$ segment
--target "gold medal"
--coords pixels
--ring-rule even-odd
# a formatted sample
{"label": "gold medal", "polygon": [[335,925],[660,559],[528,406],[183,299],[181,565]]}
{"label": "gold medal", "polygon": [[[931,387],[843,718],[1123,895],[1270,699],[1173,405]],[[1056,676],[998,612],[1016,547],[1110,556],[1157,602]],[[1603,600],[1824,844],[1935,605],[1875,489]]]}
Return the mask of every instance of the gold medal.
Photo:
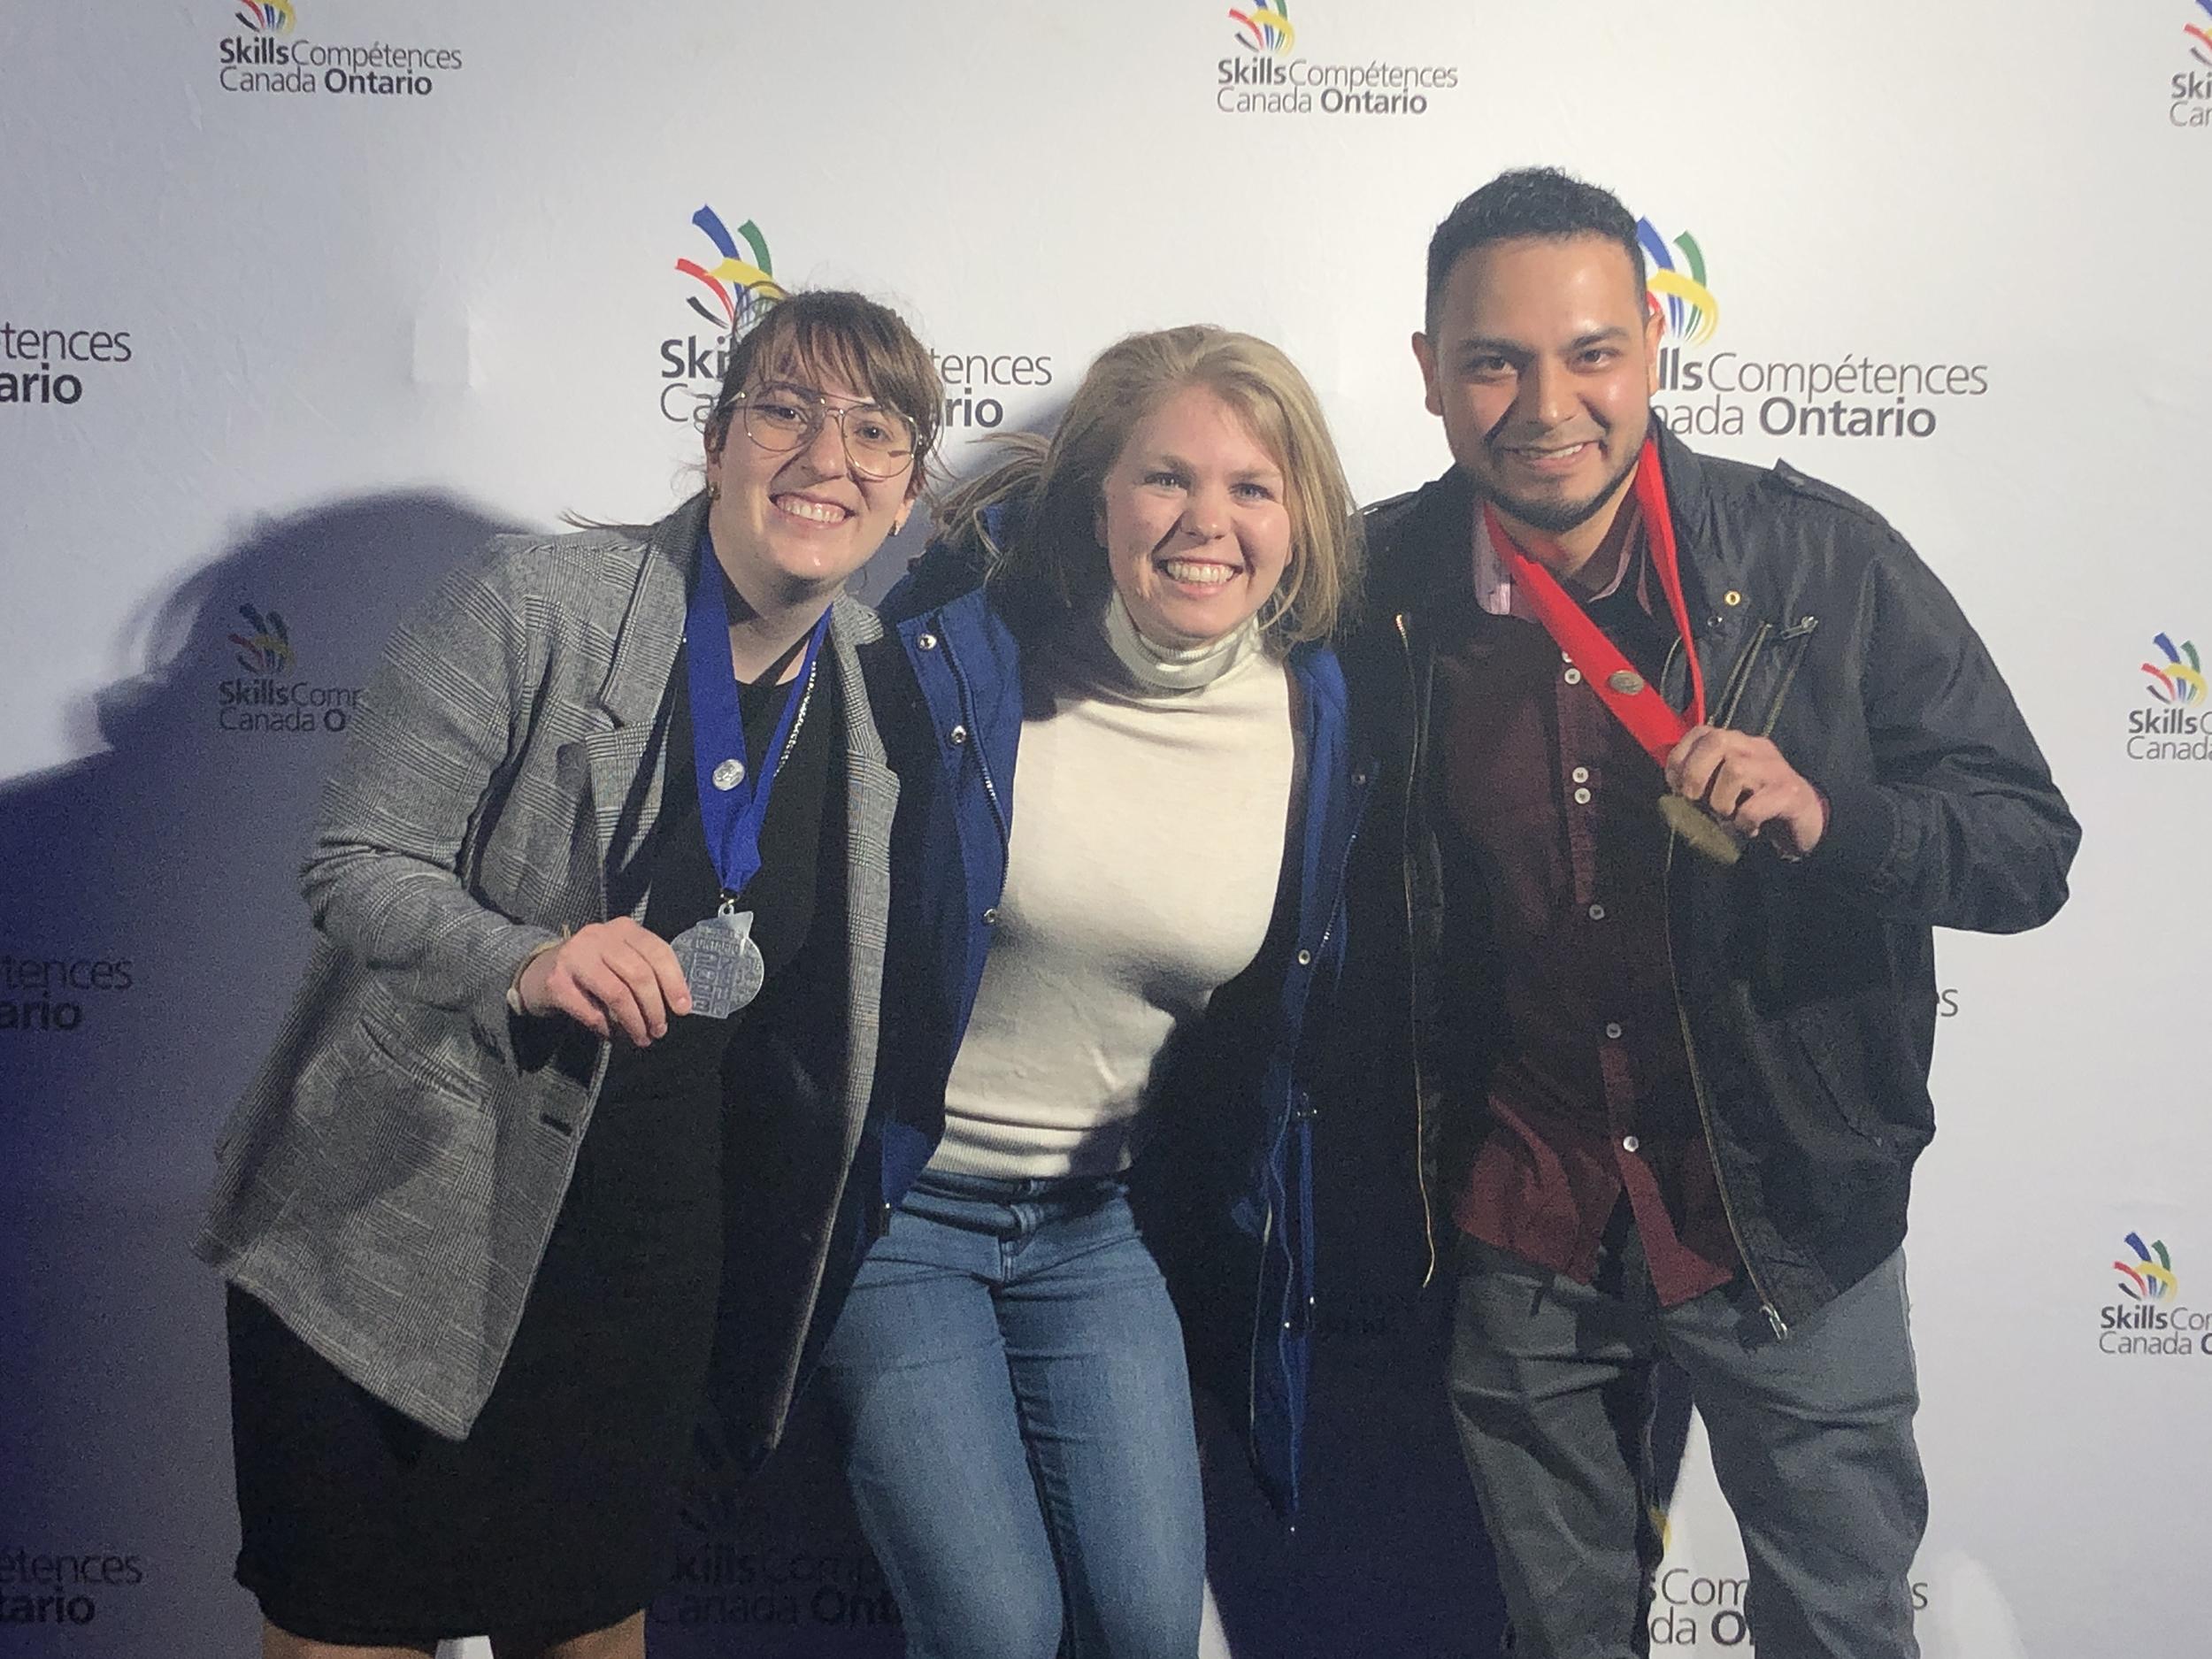
{"label": "gold medal", "polygon": [[1740,857],[1747,838],[1712,815],[1706,808],[1683,795],[1667,793],[1658,800],[1658,812],[1673,833],[1701,856],[1723,866],[1733,865]]}

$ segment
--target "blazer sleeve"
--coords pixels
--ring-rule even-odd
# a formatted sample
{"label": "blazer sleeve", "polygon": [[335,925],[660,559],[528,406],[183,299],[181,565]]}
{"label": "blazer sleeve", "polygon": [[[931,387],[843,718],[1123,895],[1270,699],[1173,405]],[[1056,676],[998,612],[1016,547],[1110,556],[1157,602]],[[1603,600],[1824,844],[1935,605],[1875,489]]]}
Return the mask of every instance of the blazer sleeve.
{"label": "blazer sleeve", "polygon": [[516,1063],[505,992],[529,952],[560,935],[488,909],[462,879],[464,849],[523,741],[548,648],[544,626],[534,626],[526,569],[534,544],[505,542],[454,572],[428,603],[397,629],[361,700],[336,772],[326,787],[302,887],[318,929],[408,1000],[465,1014],[484,1041],[511,1065]]}
{"label": "blazer sleeve", "polygon": [[1870,564],[1862,601],[1867,644],[1860,690],[1874,762],[1874,779],[1828,784],[1830,826],[1805,866],[1862,895],[1885,920],[1993,933],[2022,932],[2050,918],[2068,896],[2067,876],[2081,833],[1994,662],[1955,602],[1935,574],[1892,531]]}

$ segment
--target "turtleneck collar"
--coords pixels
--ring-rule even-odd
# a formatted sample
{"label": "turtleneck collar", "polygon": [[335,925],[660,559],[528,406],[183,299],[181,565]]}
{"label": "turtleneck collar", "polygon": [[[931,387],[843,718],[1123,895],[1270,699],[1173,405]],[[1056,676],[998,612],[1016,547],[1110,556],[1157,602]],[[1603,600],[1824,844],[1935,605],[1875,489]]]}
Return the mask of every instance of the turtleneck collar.
{"label": "turtleneck collar", "polygon": [[1225,636],[1191,647],[1165,647],[1144,636],[1135,625],[1118,589],[1110,588],[1102,615],[1102,633],[1116,658],[1143,689],[1164,692],[1192,692],[1204,687],[1259,653],[1262,634],[1256,618],[1251,618]]}

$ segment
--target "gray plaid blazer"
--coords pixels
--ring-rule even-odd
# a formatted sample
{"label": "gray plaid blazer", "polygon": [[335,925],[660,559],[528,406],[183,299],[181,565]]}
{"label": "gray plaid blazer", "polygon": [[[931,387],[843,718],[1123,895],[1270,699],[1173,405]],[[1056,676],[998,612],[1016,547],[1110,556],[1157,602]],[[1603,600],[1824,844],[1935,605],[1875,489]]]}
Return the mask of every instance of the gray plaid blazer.
{"label": "gray plaid blazer", "polygon": [[[217,1185],[196,1251],[363,1387],[443,1435],[465,1435],[497,1377],[588,1127],[609,1048],[570,1021],[511,1017],[504,995],[522,959],[563,931],[622,913],[641,916],[668,732],[664,696],[682,636],[687,572],[704,519],[701,495],[649,531],[497,539],[393,636],[326,795],[303,884],[319,935],[310,966],[270,1056],[222,1133]],[[872,1079],[886,926],[888,838],[897,792],[870,712],[856,648],[882,637],[872,611],[840,597],[823,658],[841,693],[846,869],[840,1006],[821,1007],[776,1111],[752,1115],[774,1125],[772,1210],[754,1217],[776,1284],[749,1286],[740,1402],[724,1401],[726,1425],[772,1445],[795,1389]]]}

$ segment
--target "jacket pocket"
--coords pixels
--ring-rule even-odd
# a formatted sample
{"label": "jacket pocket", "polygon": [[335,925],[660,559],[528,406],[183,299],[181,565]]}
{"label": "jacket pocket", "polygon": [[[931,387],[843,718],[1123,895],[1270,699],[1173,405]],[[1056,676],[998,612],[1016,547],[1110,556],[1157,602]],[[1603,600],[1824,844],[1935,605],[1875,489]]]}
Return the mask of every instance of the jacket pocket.
{"label": "jacket pocket", "polygon": [[1824,1002],[1793,1010],[1785,1018],[1788,1036],[1815,1084],[1819,1100],[1807,1102],[1807,1110],[1823,1109],[1855,1136],[1886,1154],[1917,1149],[1927,1135],[1887,1117],[1876,1097],[1875,1068],[1870,1063],[1878,1044],[1863,1020],[1854,1017],[1849,1006]]}
{"label": "jacket pocket", "polygon": [[430,1010],[419,1013],[397,1002],[373,978],[368,979],[357,1016],[357,1055],[376,1074],[458,1104],[488,1110],[502,1079],[493,1057],[476,1041],[464,1018]]}
{"label": "jacket pocket", "polygon": [[1763,622],[1732,670],[1719,708],[1717,724],[1760,736],[1770,736],[1788,697],[1819,620],[1807,613],[1786,624]]}

